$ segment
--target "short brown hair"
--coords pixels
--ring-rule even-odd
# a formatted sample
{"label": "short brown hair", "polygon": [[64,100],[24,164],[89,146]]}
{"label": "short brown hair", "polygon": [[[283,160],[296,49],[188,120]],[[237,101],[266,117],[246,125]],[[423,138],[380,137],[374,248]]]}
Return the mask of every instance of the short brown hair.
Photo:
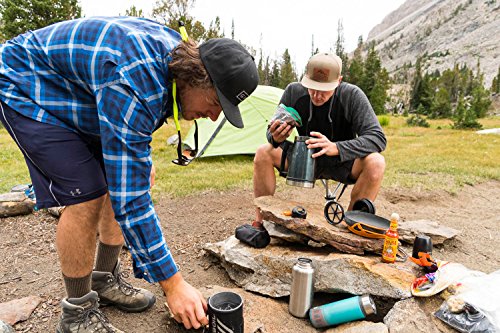
{"label": "short brown hair", "polygon": [[201,59],[197,45],[193,40],[189,39],[188,41],[182,41],[171,53],[172,59],[168,66],[174,79],[182,81],[191,87],[206,88],[212,88],[213,86],[210,77],[203,64]]}

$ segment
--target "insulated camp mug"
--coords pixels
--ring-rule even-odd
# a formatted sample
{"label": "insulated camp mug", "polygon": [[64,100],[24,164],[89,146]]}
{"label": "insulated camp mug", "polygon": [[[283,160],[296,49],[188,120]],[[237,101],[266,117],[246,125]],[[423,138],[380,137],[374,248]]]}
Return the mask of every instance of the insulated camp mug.
{"label": "insulated camp mug", "polygon": [[311,138],[308,136],[296,136],[295,139],[290,157],[288,171],[286,175],[286,184],[296,186],[310,188],[314,188],[315,179],[314,175],[315,169],[315,159],[311,157],[315,150],[307,148],[306,140]]}
{"label": "insulated camp mug", "polygon": [[231,292],[220,292],[210,297],[207,302],[208,306],[209,326],[208,332],[213,333],[244,333],[243,305],[243,301],[242,297],[235,293]]}

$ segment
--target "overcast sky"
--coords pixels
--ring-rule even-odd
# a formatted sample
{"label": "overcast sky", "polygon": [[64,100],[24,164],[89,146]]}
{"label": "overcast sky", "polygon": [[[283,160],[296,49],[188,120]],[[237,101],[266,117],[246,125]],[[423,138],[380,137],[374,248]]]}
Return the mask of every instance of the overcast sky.
{"label": "overcast sky", "polygon": [[[276,0],[197,0],[194,7],[191,11],[192,16],[203,23],[206,27],[219,15],[221,22],[221,26],[227,37],[231,37],[231,25],[234,18],[235,32],[235,39],[252,46],[257,50],[262,49],[264,53],[264,57],[269,56],[274,59],[280,58],[285,49],[289,50],[298,72],[302,72],[311,53],[312,40],[314,34],[314,46],[321,51],[327,51],[334,48],[337,37],[337,31],[338,19],[342,20],[344,30],[345,48],[349,52],[355,48],[360,34],[365,41],[369,32],[375,25],[381,22],[384,17],[404,3],[404,0],[308,0],[304,1]],[[156,0],[80,0],[84,16],[111,16],[120,14],[124,15],[125,11],[133,5],[142,10],[148,18]]]}

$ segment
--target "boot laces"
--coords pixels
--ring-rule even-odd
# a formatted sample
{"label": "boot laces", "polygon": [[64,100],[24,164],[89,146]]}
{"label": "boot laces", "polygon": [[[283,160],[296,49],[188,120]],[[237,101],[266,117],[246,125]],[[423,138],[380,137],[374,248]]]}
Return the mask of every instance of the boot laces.
{"label": "boot laces", "polygon": [[112,333],[116,332],[114,328],[112,327],[104,313],[99,310],[96,303],[91,307],[86,309],[78,315],[78,319],[74,322],[78,323],[78,330],[82,324],[85,329],[92,325],[97,326],[95,332],[103,332],[103,333],[107,332]]}
{"label": "boot laces", "polygon": [[125,294],[129,296],[133,294],[135,294],[139,292],[139,290],[135,288],[128,282],[125,279],[129,277],[129,274],[125,272],[121,272],[116,275],[116,281],[120,290]]}

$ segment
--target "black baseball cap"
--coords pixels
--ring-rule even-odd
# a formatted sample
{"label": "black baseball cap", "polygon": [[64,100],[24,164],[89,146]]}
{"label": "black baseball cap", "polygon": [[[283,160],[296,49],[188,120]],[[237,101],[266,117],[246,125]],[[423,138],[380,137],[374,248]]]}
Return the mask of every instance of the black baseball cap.
{"label": "black baseball cap", "polygon": [[213,38],[201,44],[199,48],[201,59],[212,81],[216,91],[225,116],[232,125],[238,128],[244,127],[238,104],[247,98],[256,88],[258,84],[259,78],[254,59],[246,49],[239,43],[231,39],[225,38]]}

